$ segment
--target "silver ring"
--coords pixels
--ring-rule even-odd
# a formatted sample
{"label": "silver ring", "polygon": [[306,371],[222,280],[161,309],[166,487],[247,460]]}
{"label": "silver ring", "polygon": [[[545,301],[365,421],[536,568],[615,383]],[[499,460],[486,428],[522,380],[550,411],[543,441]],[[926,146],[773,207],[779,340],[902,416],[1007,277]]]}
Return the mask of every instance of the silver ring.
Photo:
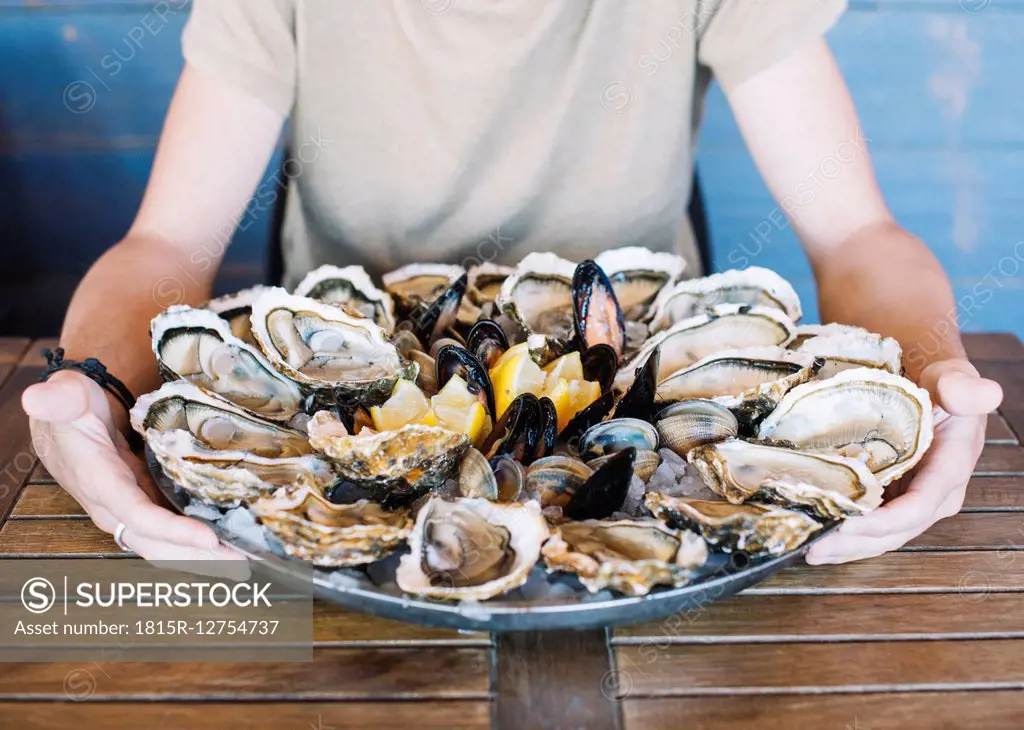
{"label": "silver ring", "polygon": [[124,540],[124,534],[126,530],[126,525],[119,522],[113,534],[113,538],[118,547],[123,551],[127,552],[131,552],[131,549]]}

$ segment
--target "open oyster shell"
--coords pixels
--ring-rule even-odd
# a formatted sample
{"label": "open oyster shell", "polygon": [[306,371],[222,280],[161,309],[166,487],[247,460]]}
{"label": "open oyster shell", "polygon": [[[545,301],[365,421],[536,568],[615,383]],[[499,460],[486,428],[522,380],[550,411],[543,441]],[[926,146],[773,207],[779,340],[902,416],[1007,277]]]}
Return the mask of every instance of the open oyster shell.
{"label": "open oyster shell", "polygon": [[736,505],[748,500],[800,505],[826,521],[864,513],[882,504],[882,488],[868,468],[860,460],[836,455],[807,452],[735,439],[727,440],[694,448],[687,455],[687,460],[696,467],[702,478],[714,491]]}
{"label": "open oyster shell", "polygon": [[130,413],[131,424],[136,431],[145,437],[151,428],[161,431],[175,429],[186,430],[208,447],[219,450],[246,451],[261,457],[274,458],[298,456],[311,453],[312,449],[305,434],[272,421],[263,419],[220,397],[205,391],[186,381],[174,381],[151,393],[140,396]]}
{"label": "open oyster shell", "polygon": [[229,323],[232,333],[241,340],[252,346],[257,346],[257,342],[252,334],[250,317],[253,303],[264,293],[272,287],[258,285],[238,292],[215,298],[207,302],[203,307],[210,310]]}
{"label": "open oyster shell", "polygon": [[375,432],[367,428],[355,435],[349,435],[342,424],[328,412],[320,411],[308,423],[310,442],[315,449],[329,457],[336,471],[345,478],[368,490],[374,499],[389,506],[407,504],[430,490],[440,487],[447,479],[456,477],[458,464],[470,445],[467,435],[434,426],[409,425],[395,431]]}
{"label": "open oyster shell", "polygon": [[709,544],[717,546],[727,552],[741,551],[754,556],[780,554],[797,548],[823,526],[806,514],[778,507],[748,502],[739,505],[728,502],[671,497],[663,493],[653,492],[646,495],[645,504],[656,517],[666,522],[669,527],[691,529],[700,533]]}
{"label": "open oyster shell", "polygon": [[574,336],[574,308],[572,283],[576,265],[551,253],[532,253],[523,258],[512,275],[505,279],[496,301],[500,309],[529,336],[541,336],[557,350]]}
{"label": "open oyster shell", "polygon": [[390,295],[376,287],[363,267],[356,265],[341,267],[330,265],[324,265],[308,273],[294,290],[294,294],[337,306],[344,305],[370,319],[388,333],[393,331],[396,323],[393,302]]}
{"label": "open oyster shell", "polygon": [[670,529],[657,519],[639,520],[590,520],[562,523],[541,549],[547,571],[562,571],[575,573],[586,588],[594,593],[607,588],[632,596],[646,595],[656,585],[682,586],[688,582],[695,570],[703,565],[708,554],[706,542],[695,533]]}
{"label": "open oyster shell", "polygon": [[235,336],[227,322],[208,309],[195,309],[185,306],[173,306],[153,319],[151,325],[152,348],[164,377],[168,380],[185,379],[267,419],[286,422],[303,411],[304,396],[298,384],[280,374],[259,350]]}
{"label": "open oyster shell", "polygon": [[683,319],[694,316],[707,309],[728,304],[776,308],[783,311],[791,321],[796,322],[802,317],[801,305],[795,291],[787,281],[773,271],[759,267],[748,267],[683,281],[670,288],[663,289],[652,307],[651,330],[660,331]]}
{"label": "open oyster shell", "polygon": [[794,446],[799,449],[834,453],[861,459],[883,487],[903,475],[921,459],[931,443],[933,434],[933,418],[929,394],[905,378],[877,369],[857,368],[843,371],[826,380],[812,382],[797,386],[784,396],[776,409],[759,425],[757,437]]}
{"label": "open oyster shell", "polygon": [[822,325],[806,325],[798,327],[793,341],[789,345],[794,350],[825,359],[824,366],[817,375],[818,379],[828,378],[843,370],[858,367],[869,367],[882,369],[897,375],[901,373],[902,350],[897,341],[854,326],[837,324]]}
{"label": "open oyster shell", "polygon": [[387,511],[378,504],[364,500],[351,504],[339,505],[326,500],[317,489],[307,483],[278,489],[272,496],[264,496],[252,503],[251,509],[265,527],[279,542],[288,555],[326,567],[348,567],[372,562],[393,553],[411,532],[413,523],[408,510]]}
{"label": "open oyster shell", "polygon": [[537,502],[513,503],[495,503],[484,499],[462,498],[450,502],[434,496],[419,510],[413,531],[409,538],[410,553],[402,558],[395,575],[399,587],[407,593],[440,599],[484,600],[509,591],[523,584],[539,557],[542,544],[548,536],[548,529]]}
{"label": "open oyster shell", "polygon": [[471,267],[468,271],[468,279],[467,298],[474,304],[481,307],[496,300],[506,279],[515,272],[514,268],[489,262],[485,262],[479,265]]}
{"label": "open oyster shell", "polygon": [[784,346],[792,337],[795,325],[778,309],[740,305],[725,305],[681,321],[648,339],[637,353],[619,369],[614,382],[615,391],[625,391],[632,384],[637,368],[646,361],[656,347],[659,352],[659,363],[657,381],[661,382],[671,375],[723,350],[763,346]]}
{"label": "open oyster shell", "polygon": [[263,294],[253,306],[252,320],[253,332],[263,351],[278,370],[299,383],[314,389],[331,391],[334,397],[346,397],[365,402],[384,401],[399,378],[415,380],[416,366],[403,359],[380,327],[368,319],[351,315],[335,306],[307,298],[291,295],[278,287]]}
{"label": "open oyster shell", "polygon": [[445,292],[452,283],[467,272],[463,267],[449,264],[435,263],[413,263],[384,274],[382,280],[385,290],[396,300],[400,310],[407,314],[418,305],[434,301],[436,297]]}
{"label": "open oyster shell", "polygon": [[625,319],[635,321],[645,320],[656,298],[665,287],[674,283],[686,268],[686,260],[676,254],[652,251],[642,247],[623,247],[605,251],[598,255],[595,260],[609,278]]}
{"label": "open oyster shell", "polygon": [[150,429],[146,434],[146,441],[168,477],[195,498],[220,508],[230,508],[270,493],[280,487],[305,480],[321,491],[335,481],[336,476],[326,461],[314,455],[271,458],[263,457],[246,451],[210,449],[187,431],[175,429],[164,431]]}

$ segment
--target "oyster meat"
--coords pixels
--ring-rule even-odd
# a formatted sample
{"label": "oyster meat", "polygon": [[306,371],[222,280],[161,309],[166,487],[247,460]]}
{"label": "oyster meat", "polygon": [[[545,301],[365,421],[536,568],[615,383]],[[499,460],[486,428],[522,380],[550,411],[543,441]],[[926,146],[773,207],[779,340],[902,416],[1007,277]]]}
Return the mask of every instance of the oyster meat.
{"label": "oyster meat", "polygon": [[700,533],[708,543],[728,552],[742,551],[753,556],[780,554],[798,548],[823,526],[805,513],[752,502],[733,504],[729,502],[671,497],[663,493],[653,492],[646,495],[645,503],[654,515],[667,523],[669,527],[691,529]]}
{"label": "oyster meat", "polygon": [[682,586],[688,582],[696,570],[705,563],[708,553],[706,542],[694,532],[671,530],[658,520],[589,520],[565,523],[556,528],[541,550],[547,571],[563,571],[576,574],[584,586],[593,593],[607,588],[632,596],[646,595],[655,585]]}
{"label": "oyster meat", "polygon": [[831,454],[808,452],[733,439],[695,448],[687,454],[687,460],[696,467],[703,479],[715,492],[737,505],[749,500],[801,505],[820,518],[828,520],[865,513],[881,504],[882,488],[868,468],[860,460]]}
{"label": "oyster meat", "polygon": [[325,410],[314,415],[308,424],[310,443],[319,452],[327,456],[335,469],[342,477],[368,490],[372,498],[388,506],[407,504],[431,490],[439,487],[449,478],[456,478],[458,464],[470,445],[468,436],[435,426],[407,425],[395,431],[374,432],[365,428],[357,435],[349,435],[341,422]]}
{"label": "oyster meat", "polygon": [[652,251],[642,247],[623,247],[602,252],[594,259],[610,280],[624,317],[628,320],[636,322],[645,320],[657,296],[665,287],[674,283],[686,268],[686,260],[676,254]]}
{"label": "oyster meat", "polygon": [[461,498],[450,502],[433,496],[419,511],[409,542],[410,552],[402,558],[396,573],[397,585],[405,592],[439,599],[460,600],[484,600],[509,591],[523,584],[539,558],[541,546],[548,536],[548,529],[537,502],[502,504],[483,499]]}
{"label": "oyster meat", "polygon": [[496,301],[501,310],[529,335],[540,335],[559,349],[573,337],[575,327],[572,281],[576,267],[573,263],[550,253],[531,253],[522,259],[515,272],[504,281]]}
{"label": "oyster meat", "polygon": [[799,449],[835,453],[856,458],[865,463],[883,487],[903,475],[920,460],[931,443],[933,432],[932,409],[928,393],[906,379],[878,369],[857,368],[842,371],[827,380],[809,382],[794,388],[782,398],[777,408],[759,425],[757,437],[794,446]]}
{"label": "oyster meat", "polygon": [[250,411],[270,420],[287,422],[303,411],[304,397],[297,383],[281,375],[259,350],[235,336],[226,321],[208,309],[195,309],[185,306],[174,306],[154,318],[151,325],[152,348],[164,377],[168,380],[185,379],[204,389],[215,393]]}
{"label": "oyster meat", "polygon": [[306,483],[280,489],[271,496],[264,496],[252,503],[251,508],[267,530],[276,538],[288,555],[326,567],[345,567],[366,564],[384,557],[395,551],[411,532],[413,521],[408,510],[387,511],[378,504],[364,500],[349,504],[334,504],[323,497],[321,492]]}
{"label": "oyster meat", "polygon": [[173,429],[185,430],[211,449],[249,452],[259,457],[274,458],[299,456],[311,453],[312,449],[305,434],[269,420],[263,419],[220,397],[205,391],[186,381],[175,381],[165,384],[158,390],[140,397],[130,412],[131,423],[134,429],[145,437],[151,428],[162,432]]}
{"label": "oyster meat", "polygon": [[775,308],[783,311],[791,321],[796,322],[802,317],[801,305],[795,291],[787,281],[773,271],[758,267],[748,267],[683,281],[670,288],[663,289],[652,307],[651,328],[655,332],[664,329],[679,321],[696,315],[705,310],[728,304]]}
{"label": "oyster meat", "polygon": [[297,286],[293,294],[338,306],[345,306],[372,320],[386,332],[393,332],[396,323],[393,302],[390,295],[376,287],[363,267],[356,265],[341,267],[326,265],[309,272]]}
{"label": "oyster meat", "polygon": [[257,299],[271,287],[258,285],[239,292],[212,299],[203,306],[208,309],[229,323],[232,333],[238,338],[252,346],[257,346],[257,342],[252,334],[250,317],[252,310],[252,306]]}
{"label": "oyster meat", "polygon": [[385,289],[397,302],[401,310],[407,314],[419,305],[431,303],[450,287],[452,283],[467,273],[463,267],[448,264],[432,263],[413,263],[384,274],[382,280]]}
{"label": "oyster meat", "polygon": [[789,345],[794,350],[825,359],[825,364],[816,376],[820,379],[825,379],[843,370],[858,367],[869,367],[882,369],[897,375],[901,373],[902,350],[897,341],[854,326],[835,324],[822,325],[806,325],[798,327],[793,342]]}
{"label": "oyster meat", "polygon": [[196,499],[220,508],[230,508],[270,493],[278,488],[304,480],[321,492],[335,481],[336,476],[326,461],[314,455],[268,458],[247,451],[210,449],[187,431],[176,429],[161,431],[151,428],[146,434],[146,441],[167,476]]}
{"label": "oyster meat", "polygon": [[382,329],[368,319],[351,315],[334,306],[311,299],[292,295],[279,288],[268,290],[254,305],[252,316],[253,332],[262,349],[277,369],[296,381],[311,388],[349,395],[368,401],[385,400],[399,378],[415,380],[416,367],[401,357]]}
{"label": "oyster meat", "polygon": [[468,281],[467,298],[479,307],[496,301],[501,290],[502,285],[507,278],[515,272],[514,268],[500,265],[489,262],[485,262],[479,265],[471,267],[468,271]]}

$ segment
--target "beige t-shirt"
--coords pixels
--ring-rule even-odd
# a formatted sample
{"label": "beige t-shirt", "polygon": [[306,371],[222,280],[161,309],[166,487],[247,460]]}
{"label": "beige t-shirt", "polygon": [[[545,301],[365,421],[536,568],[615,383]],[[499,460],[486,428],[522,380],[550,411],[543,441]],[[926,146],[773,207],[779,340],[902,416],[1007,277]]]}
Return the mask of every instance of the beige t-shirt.
{"label": "beige t-shirt", "polygon": [[[553,251],[576,261],[624,244],[678,252],[699,270],[695,244],[686,216],[703,95],[713,75],[728,89],[824,33],[843,11],[845,0],[196,0],[182,43],[189,64],[251,93],[291,118],[290,159],[283,170],[290,181],[283,232],[286,285],[293,286],[306,271],[324,263],[360,263],[375,275],[413,261],[513,263],[531,251]],[[277,189],[269,183],[256,194],[264,208]]]}

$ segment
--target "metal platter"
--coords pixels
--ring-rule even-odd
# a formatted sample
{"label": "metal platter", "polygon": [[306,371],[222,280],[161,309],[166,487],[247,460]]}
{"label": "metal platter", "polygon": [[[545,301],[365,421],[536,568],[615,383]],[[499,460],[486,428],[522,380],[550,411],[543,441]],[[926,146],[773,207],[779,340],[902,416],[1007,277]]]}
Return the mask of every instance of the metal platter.
{"label": "metal platter", "polygon": [[[536,567],[525,585],[501,597],[480,603],[431,601],[406,595],[392,582],[398,555],[379,561],[362,570],[344,569],[337,571],[313,569],[314,595],[351,609],[391,619],[462,630],[490,632],[584,629],[655,620],[679,613],[693,617],[701,607],[750,587],[800,560],[811,544],[838,527],[838,521],[827,525],[797,550],[778,556],[750,559],[744,553],[730,554],[712,552],[700,575],[683,588],[656,589],[644,597],[627,597],[607,591],[592,595],[572,576],[561,574],[548,575],[541,567]],[[308,566],[304,564],[301,572],[295,568],[299,562],[227,529],[217,522],[191,514],[211,526],[222,541],[279,574],[283,579],[308,580]],[[185,514],[191,497],[166,476],[147,445],[148,466],[160,490],[177,509]]]}

